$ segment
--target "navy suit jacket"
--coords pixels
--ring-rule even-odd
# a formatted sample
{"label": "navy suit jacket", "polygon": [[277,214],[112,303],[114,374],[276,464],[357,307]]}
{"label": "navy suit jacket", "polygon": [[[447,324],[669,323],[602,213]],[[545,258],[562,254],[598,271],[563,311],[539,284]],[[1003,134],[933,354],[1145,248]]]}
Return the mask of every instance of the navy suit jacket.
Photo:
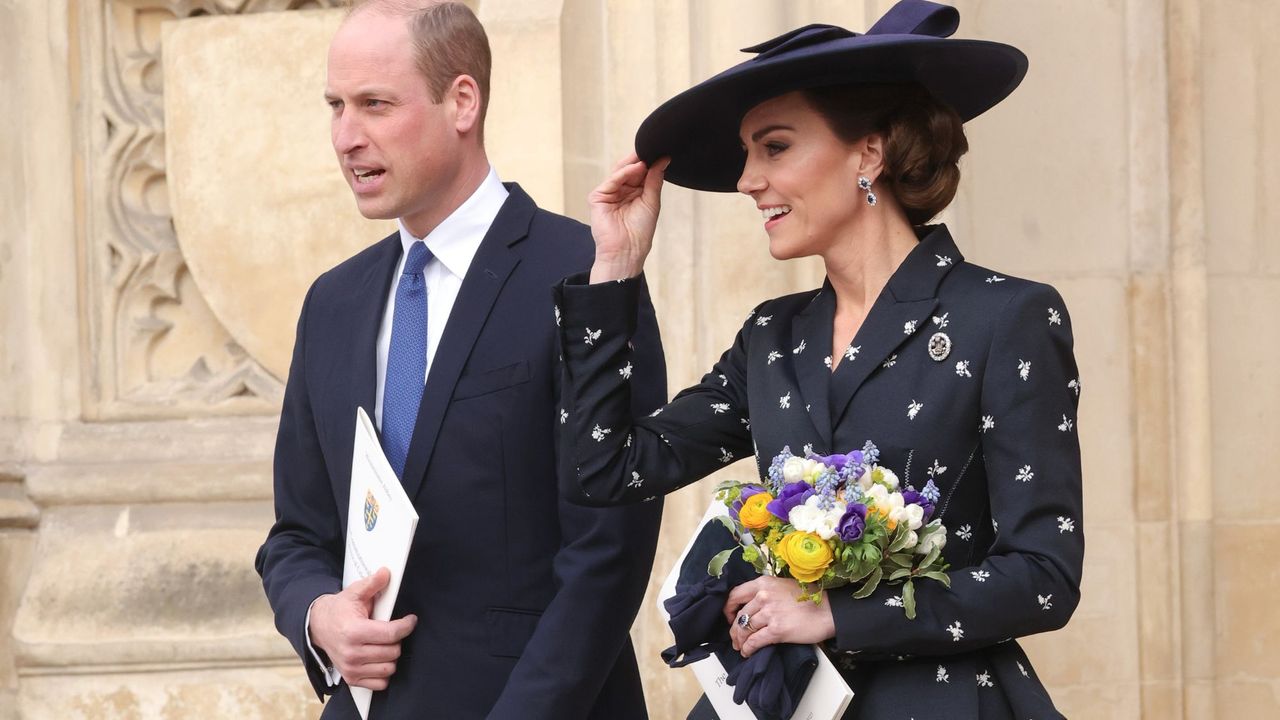
{"label": "navy suit jacket", "polygon": [[[401,645],[402,654],[387,690],[373,695],[372,718],[645,718],[646,714],[639,675],[628,634],[648,580],[661,514],[660,503],[606,510],[581,508],[560,500],[556,488],[556,429],[560,424],[557,325],[549,288],[564,275],[589,268],[594,252],[589,230],[580,223],[539,209],[517,185],[508,184],[510,194],[482,242],[464,280],[430,368],[402,481],[420,517],[393,617],[416,613],[420,623]],[[346,684],[329,689],[306,644],[305,617],[314,598],[340,589],[356,407],[374,415],[377,336],[401,246],[395,233],[322,275],[311,287],[301,313],[277,440],[274,469],[276,521],[255,560],[279,629],[301,657],[317,693],[333,693],[322,718],[358,718]],[[665,401],[665,373],[659,372],[634,385],[636,408],[651,409]],[[637,316],[654,367],[663,364],[653,311],[646,297]]]}

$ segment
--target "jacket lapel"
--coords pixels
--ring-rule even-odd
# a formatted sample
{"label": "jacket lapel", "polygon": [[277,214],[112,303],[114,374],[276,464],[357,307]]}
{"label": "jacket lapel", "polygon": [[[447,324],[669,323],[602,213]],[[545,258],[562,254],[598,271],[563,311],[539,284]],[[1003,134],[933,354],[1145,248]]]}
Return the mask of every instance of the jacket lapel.
{"label": "jacket lapel", "polygon": [[847,357],[839,364],[831,380],[830,414],[833,425],[838,425],[857,391],[870,375],[893,355],[902,344],[918,333],[929,332],[931,314],[938,304],[937,290],[946,274],[963,259],[944,225],[917,227],[917,232],[923,235],[918,244],[896,270],[877,299],[851,345],[857,350],[851,359]]}
{"label": "jacket lapel", "polygon": [[355,407],[363,407],[371,419],[375,417],[377,374],[377,338],[386,306],[395,269],[402,250],[399,231],[383,239],[376,247],[374,262],[368,267],[360,284],[352,296],[363,300],[355,309],[350,330],[344,335],[352,340],[348,347],[352,353],[350,378],[354,395],[345,420],[354,429]]}
{"label": "jacket lapel", "polygon": [[[832,345],[832,331],[835,303],[835,295],[829,284],[825,283],[823,287],[810,302],[792,321],[791,346],[793,350],[792,362],[802,398],[825,452],[836,452],[830,447],[832,440],[832,427],[828,395],[831,372],[828,364],[818,360],[818,356],[828,354]],[[807,352],[794,353],[794,349],[800,347],[803,342]]]}
{"label": "jacket lapel", "polygon": [[484,238],[472,261],[453,306],[429,371],[402,479],[406,493],[413,499],[421,486],[453,391],[478,337],[506,280],[519,262],[519,255],[510,248],[526,236],[536,207],[531,198],[515,184],[507,184],[509,195]]}

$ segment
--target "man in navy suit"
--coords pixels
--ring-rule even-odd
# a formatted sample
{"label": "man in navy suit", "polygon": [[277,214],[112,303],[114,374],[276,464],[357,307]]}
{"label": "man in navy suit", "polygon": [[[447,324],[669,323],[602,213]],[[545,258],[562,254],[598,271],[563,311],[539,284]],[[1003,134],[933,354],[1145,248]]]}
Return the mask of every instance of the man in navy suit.
{"label": "man in navy suit", "polygon": [[[627,635],[649,576],[661,513],[659,502],[605,511],[562,503],[555,478],[559,383],[555,312],[549,288],[564,275],[591,267],[594,246],[586,226],[542,210],[515,184],[502,185],[487,159],[482,137],[490,64],[488,41],[476,17],[462,4],[374,0],[356,5],[330,47],[326,95],[332,110],[332,143],[362,215],[398,219],[400,230],[324,274],[311,287],[301,313],[274,456],[276,520],[255,562],[281,632],[294,645],[318,694],[332,694],[322,718],[356,718],[349,685],[374,688],[374,718],[645,718],[638,667]],[[389,580],[385,569],[343,590],[341,580],[356,408],[376,418],[384,449],[421,517],[391,622],[370,620],[372,600]],[[663,366],[652,307],[646,303],[638,319],[650,368]],[[649,411],[665,402],[665,376],[632,387],[637,410]]]}

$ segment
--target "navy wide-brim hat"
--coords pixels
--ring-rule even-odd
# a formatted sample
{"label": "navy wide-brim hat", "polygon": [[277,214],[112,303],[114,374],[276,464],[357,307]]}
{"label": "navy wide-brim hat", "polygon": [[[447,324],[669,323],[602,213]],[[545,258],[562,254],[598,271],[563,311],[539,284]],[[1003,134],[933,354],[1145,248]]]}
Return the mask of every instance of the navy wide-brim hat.
{"label": "navy wide-brim hat", "polygon": [[725,192],[734,191],[746,158],[738,135],[740,122],[749,110],[763,101],[792,91],[838,84],[915,83],[954,110],[967,122],[1004,99],[1018,86],[1027,71],[1028,59],[1018,48],[997,42],[949,38],[959,26],[959,13],[955,8],[923,0],[901,0],[863,35],[832,25],[808,25],[742,51],[757,55],[687,90],[660,105],[642,122],[635,139],[637,154],[648,164],[666,156],[672,158],[664,179],[692,189]]}

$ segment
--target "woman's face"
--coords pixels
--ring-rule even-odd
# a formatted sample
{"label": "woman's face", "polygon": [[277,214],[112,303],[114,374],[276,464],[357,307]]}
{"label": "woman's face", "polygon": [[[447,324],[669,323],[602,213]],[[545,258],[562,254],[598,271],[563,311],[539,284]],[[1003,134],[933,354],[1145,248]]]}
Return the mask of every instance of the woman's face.
{"label": "woman's face", "polygon": [[764,101],[747,113],[740,124],[740,138],[746,150],[746,163],[737,185],[739,191],[752,197],[761,211],[770,241],[770,253],[776,260],[823,254],[850,228],[865,204],[857,183],[865,143],[846,144],[836,136],[825,120],[798,91]]}

